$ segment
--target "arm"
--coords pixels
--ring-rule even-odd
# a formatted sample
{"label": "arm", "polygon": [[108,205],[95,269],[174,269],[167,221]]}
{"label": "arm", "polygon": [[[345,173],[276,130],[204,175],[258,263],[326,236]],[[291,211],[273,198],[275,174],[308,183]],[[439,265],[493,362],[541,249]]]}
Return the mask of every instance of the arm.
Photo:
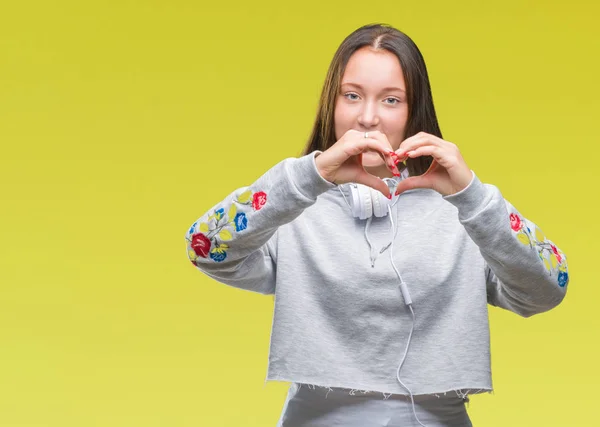
{"label": "arm", "polygon": [[501,194],[495,186],[484,184],[474,175],[470,184],[460,192],[443,197],[458,208],[459,220],[464,226],[468,234],[478,247],[487,264],[487,282],[488,302],[492,305],[501,307],[526,317],[547,311],[559,304],[564,299],[569,279],[566,257],[542,232],[534,223],[524,218]]}
{"label": "arm", "polygon": [[335,186],[320,176],[314,158],[321,153],[317,151],[300,158],[288,158],[276,164],[250,186],[237,189],[195,221],[185,234],[187,253],[190,260],[198,269],[217,281],[231,286],[264,294],[271,294],[275,292],[276,232],[279,226],[290,222],[300,215],[306,208],[314,204],[320,194]]}

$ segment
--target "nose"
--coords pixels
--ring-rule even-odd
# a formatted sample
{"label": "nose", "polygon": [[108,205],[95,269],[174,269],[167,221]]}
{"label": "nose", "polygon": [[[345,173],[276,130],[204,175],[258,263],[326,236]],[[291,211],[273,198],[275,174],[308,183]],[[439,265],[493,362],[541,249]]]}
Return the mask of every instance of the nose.
{"label": "nose", "polygon": [[379,122],[379,118],[376,103],[371,101],[367,101],[363,103],[362,108],[358,117],[358,121],[360,125],[366,129],[370,129],[373,127],[377,126]]}

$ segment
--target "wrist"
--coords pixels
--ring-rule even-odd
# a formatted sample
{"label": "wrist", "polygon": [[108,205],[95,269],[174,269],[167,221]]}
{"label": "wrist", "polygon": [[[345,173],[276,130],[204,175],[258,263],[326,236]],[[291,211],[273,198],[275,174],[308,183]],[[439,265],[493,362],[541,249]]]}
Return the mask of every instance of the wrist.
{"label": "wrist", "polygon": [[316,167],[319,174],[323,179],[332,183],[335,184],[333,177],[330,176],[327,172],[325,167],[323,163],[325,161],[324,160],[323,156],[320,156],[324,153],[320,151],[317,151],[314,158]]}

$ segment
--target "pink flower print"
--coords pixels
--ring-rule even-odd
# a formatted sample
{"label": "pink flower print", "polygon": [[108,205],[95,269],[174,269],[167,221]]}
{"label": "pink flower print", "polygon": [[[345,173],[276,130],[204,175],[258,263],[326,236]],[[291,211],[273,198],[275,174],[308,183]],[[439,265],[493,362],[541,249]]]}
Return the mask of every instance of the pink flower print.
{"label": "pink flower print", "polygon": [[522,229],[523,225],[523,224],[519,216],[511,212],[510,217],[510,224],[512,229],[516,232]]}
{"label": "pink flower print", "polygon": [[191,246],[194,251],[196,255],[207,259],[211,245],[210,240],[202,233],[197,233],[192,236]]}
{"label": "pink flower print", "polygon": [[558,263],[560,263],[562,262],[562,258],[560,254],[559,254],[557,249],[556,246],[552,245],[551,246],[552,250],[554,253],[557,259]]}
{"label": "pink flower print", "polygon": [[253,194],[252,207],[253,205],[254,210],[259,210],[265,205],[267,200],[267,196],[265,192],[260,191]]}

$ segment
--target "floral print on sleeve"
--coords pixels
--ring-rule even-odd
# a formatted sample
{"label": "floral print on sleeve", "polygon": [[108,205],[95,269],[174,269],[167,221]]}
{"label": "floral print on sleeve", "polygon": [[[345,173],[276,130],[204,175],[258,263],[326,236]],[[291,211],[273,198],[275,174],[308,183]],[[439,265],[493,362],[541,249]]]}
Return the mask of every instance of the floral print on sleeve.
{"label": "floral print on sleeve", "polygon": [[[517,239],[524,245],[528,246],[537,251],[539,257],[548,271],[550,275],[557,274],[557,279],[559,287],[565,287],[569,280],[567,262],[565,255],[559,251],[557,247],[552,242],[548,240],[539,228],[534,224],[515,213],[510,213],[510,224],[511,228],[516,234]],[[534,228],[533,233],[530,227]]]}
{"label": "floral print on sleeve", "polygon": [[240,232],[248,228],[248,216],[246,212],[238,211],[238,206],[251,206],[253,211],[258,211],[267,203],[267,195],[264,191],[254,192],[247,190],[234,198],[226,213],[223,207],[214,210],[214,212],[206,218],[205,222],[196,221],[191,227],[186,238],[188,242],[188,255],[191,262],[196,265],[200,258],[209,258],[216,262],[221,262],[226,259],[229,246],[226,242],[232,240],[234,237],[233,233]]}

